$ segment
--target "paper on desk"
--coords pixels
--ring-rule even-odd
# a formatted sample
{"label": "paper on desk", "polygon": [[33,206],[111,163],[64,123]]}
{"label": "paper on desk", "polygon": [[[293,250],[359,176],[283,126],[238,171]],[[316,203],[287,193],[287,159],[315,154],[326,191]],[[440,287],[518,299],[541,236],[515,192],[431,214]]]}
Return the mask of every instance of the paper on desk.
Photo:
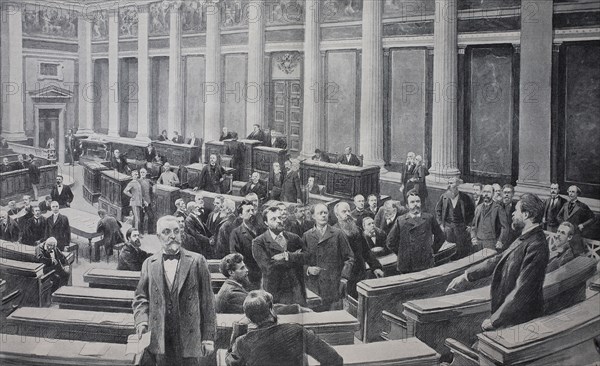
{"label": "paper on desk", "polygon": [[127,348],[126,349],[126,354],[136,354],[141,355],[144,351],[150,344],[151,336],[151,332],[147,332],[143,334],[141,339],[138,338],[137,334],[132,334],[128,336]]}
{"label": "paper on desk", "polygon": [[82,349],[79,354],[82,356],[92,356],[97,357],[105,355],[109,349],[110,345],[106,343],[96,342],[87,342]]}

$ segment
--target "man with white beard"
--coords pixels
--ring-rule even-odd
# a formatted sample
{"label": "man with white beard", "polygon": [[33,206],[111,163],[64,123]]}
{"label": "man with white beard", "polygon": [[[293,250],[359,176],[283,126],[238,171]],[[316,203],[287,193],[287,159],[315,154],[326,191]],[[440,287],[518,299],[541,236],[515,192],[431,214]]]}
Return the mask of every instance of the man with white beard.
{"label": "man with white beard", "polygon": [[362,234],[354,218],[351,214],[350,207],[347,202],[340,202],[333,208],[338,222],[335,226],[342,230],[348,241],[353,252],[355,261],[350,276],[348,280],[347,293],[354,298],[358,298],[356,287],[357,283],[362,280],[367,278],[366,263],[368,263],[375,276],[380,277],[384,275],[381,264],[375,257],[363,239]]}

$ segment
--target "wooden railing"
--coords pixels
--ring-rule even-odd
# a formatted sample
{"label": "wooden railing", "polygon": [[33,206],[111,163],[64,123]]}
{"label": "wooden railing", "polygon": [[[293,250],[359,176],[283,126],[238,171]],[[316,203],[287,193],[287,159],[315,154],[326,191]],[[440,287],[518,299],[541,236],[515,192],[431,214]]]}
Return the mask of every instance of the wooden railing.
{"label": "wooden railing", "polygon": [[16,153],[21,154],[28,154],[26,155],[32,154],[36,157],[45,159],[52,163],[56,162],[56,149],[48,149],[40,147],[36,147],[17,143],[12,142],[8,142],[9,148]]}

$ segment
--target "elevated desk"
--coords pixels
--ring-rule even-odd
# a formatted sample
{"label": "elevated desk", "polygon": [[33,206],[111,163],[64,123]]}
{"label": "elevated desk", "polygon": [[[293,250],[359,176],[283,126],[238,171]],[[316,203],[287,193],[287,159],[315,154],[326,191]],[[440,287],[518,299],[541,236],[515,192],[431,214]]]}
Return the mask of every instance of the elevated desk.
{"label": "elevated desk", "polygon": [[[212,154],[216,155],[219,160],[221,155],[226,155],[227,149],[227,147],[223,141],[210,141],[205,143],[205,152],[204,163],[207,164],[209,163],[209,159]],[[217,161],[220,163],[220,160]]]}
{"label": "elevated desk", "polygon": [[20,290],[22,294],[22,298],[20,304],[22,306],[34,306],[39,307],[48,306],[50,302],[54,271],[51,271],[46,274],[43,273],[44,265],[40,263],[22,262],[9,259],[2,259],[0,262],[0,277],[7,282],[6,292],[10,293],[16,290]]}
{"label": "elevated desk", "polygon": [[[29,177],[29,173],[27,169],[18,170],[2,173],[0,173],[0,205],[5,205],[12,200],[21,201],[23,195],[28,194],[32,194],[32,188]],[[38,194],[40,198],[50,193],[51,190],[56,181],[57,171],[57,165],[45,165],[40,167],[39,166],[40,176],[40,182],[38,185]]]}
{"label": "elevated desk", "polygon": [[101,172],[109,169],[107,166],[99,162],[93,161],[83,161],[79,164],[83,166],[84,180],[83,189],[83,193],[84,199],[88,202],[93,204],[93,203],[97,202],[101,194],[101,184],[100,180]]}
{"label": "elevated desk", "polygon": [[129,197],[122,192],[132,179],[129,175],[119,173],[115,170],[107,170],[101,172],[100,182],[101,184],[101,196],[98,200],[98,207],[105,210],[110,215],[121,221],[125,221],[129,208]]}
{"label": "elevated desk", "polygon": [[185,144],[179,144],[168,141],[153,141],[153,145],[155,148],[157,153],[162,156],[166,156],[169,163],[174,166],[183,166],[199,162],[201,157],[201,146],[192,146]]}
{"label": "elevated desk", "polygon": [[[444,296],[426,299],[409,301],[404,304],[404,316],[406,320],[406,337],[416,337],[443,354],[449,351],[444,344],[446,338],[452,338],[463,343],[470,345],[476,340],[476,334],[481,331],[481,323],[491,315],[491,300],[490,287],[486,286],[481,288]],[[586,257],[578,257],[557,270],[547,274],[545,279],[544,286],[545,313],[550,314],[556,312],[560,306],[564,308],[585,300],[585,292],[586,282],[595,272],[596,261]],[[392,329],[392,334],[398,334],[403,332],[396,332]],[[397,323],[392,323],[392,327],[398,327]]]}
{"label": "elevated desk", "polygon": [[[466,268],[481,262],[496,254],[495,250],[484,249],[465,258],[436,267],[418,272],[375,279],[366,280],[359,282],[357,287],[358,295],[358,318],[361,324],[360,339],[364,342],[369,342],[380,340],[380,333],[386,327],[381,311],[386,310],[394,314],[401,314],[403,309],[402,304],[410,300],[426,298],[437,296],[444,294],[447,286],[454,278],[463,273]],[[477,284],[482,287],[485,283]]]}
{"label": "elevated desk", "polygon": [[62,340],[44,338],[41,342],[38,335],[27,337],[2,334],[0,342],[0,359],[3,365],[29,365],[33,366],[50,365],[62,366],[67,365],[111,366],[134,365],[134,354],[126,355],[126,345],[118,344]]}
{"label": "elevated desk", "polygon": [[171,215],[176,211],[175,201],[181,197],[180,191],[181,192],[180,188],[175,187],[167,185],[157,184],[154,187],[154,197],[155,217],[159,218],[166,215]]}
{"label": "elevated desk", "polygon": [[272,170],[273,163],[278,162],[283,171],[288,151],[284,149],[262,146],[256,146],[253,150],[253,155],[252,159],[253,163],[252,167],[254,171],[260,172],[263,178],[268,178],[268,176]]}
{"label": "elevated desk", "polygon": [[508,365],[524,365],[535,366],[558,365],[586,365],[598,363],[597,339],[599,335],[600,323],[600,313],[599,308],[600,294],[597,294],[585,301],[557,313],[536,319],[530,322],[501,330],[487,332],[478,335],[479,343],[479,364],[483,366],[503,364]]}
{"label": "elevated desk", "polygon": [[[187,178],[186,178],[187,188],[193,189],[199,186],[200,182],[200,176],[205,164],[201,163],[197,163],[189,165],[185,166]],[[231,186],[233,178],[234,168],[223,166],[224,172],[225,170],[224,180],[222,183],[222,189],[227,191],[231,190]]]}
{"label": "elevated desk", "polygon": [[[258,148],[262,143],[262,141],[243,139],[239,139],[238,141],[244,144],[244,152],[242,161],[238,165],[244,168],[239,174],[238,177],[244,178],[249,177],[255,167],[255,163],[253,159],[254,157],[254,149]],[[227,139],[225,142],[227,146]],[[245,178],[240,180],[246,180]]]}
{"label": "elevated desk", "polygon": [[196,194],[203,194],[204,206],[206,210],[212,211],[214,208],[213,204],[214,198],[220,195],[227,199],[227,198],[233,200],[237,208],[241,202],[244,201],[244,197],[224,194],[219,194],[212,192],[205,191],[201,190],[195,191],[192,189],[186,189],[181,191],[181,198],[185,199],[187,202],[194,201]]}
{"label": "elevated desk", "polygon": [[68,309],[113,312],[131,313],[134,295],[134,291],[71,286],[62,286],[52,294],[52,302],[58,305],[60,309]]}
{"label": "elevated desk", "polygon": [[354,196],[361,194],[366,197],[371,194],[379,196],[380,190],[379,173],[380,175],[380,167],[376,166],[359,167],[332,163],[328,163],[307,159],[300,162],[300,169],[302,185],[306,184],[310,176],[314,176],[317,184],[325,186],[325,194],[342,199],[353,199]]}

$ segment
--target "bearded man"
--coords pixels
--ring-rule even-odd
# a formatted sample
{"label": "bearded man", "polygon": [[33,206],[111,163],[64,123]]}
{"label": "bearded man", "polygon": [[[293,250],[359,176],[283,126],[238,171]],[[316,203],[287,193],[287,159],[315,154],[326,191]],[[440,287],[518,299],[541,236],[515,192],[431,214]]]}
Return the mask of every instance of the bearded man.
{"label": "bearded man", "polygon": [[133,228],[129,228],[126,233],[126,238],[127,242],[119,253],[117,270],[138,271],[141,271],[143,263],[150,255],[150,254],[141,249],[140,233],[138,229]]}

